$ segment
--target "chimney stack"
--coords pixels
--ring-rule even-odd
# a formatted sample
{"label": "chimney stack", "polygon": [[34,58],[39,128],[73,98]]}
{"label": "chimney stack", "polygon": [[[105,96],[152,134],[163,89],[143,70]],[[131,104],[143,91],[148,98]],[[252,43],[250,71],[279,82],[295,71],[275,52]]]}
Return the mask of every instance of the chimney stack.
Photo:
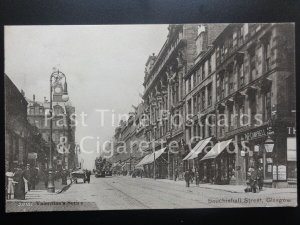
{"label": "chimney stack", "polygon": [[46,97],[44,97],[44,103],[48,102],[47,101]]}
{"label": "chimney stack", "polygon": [[33,102],[35,102],[35,94],[33,94]]}

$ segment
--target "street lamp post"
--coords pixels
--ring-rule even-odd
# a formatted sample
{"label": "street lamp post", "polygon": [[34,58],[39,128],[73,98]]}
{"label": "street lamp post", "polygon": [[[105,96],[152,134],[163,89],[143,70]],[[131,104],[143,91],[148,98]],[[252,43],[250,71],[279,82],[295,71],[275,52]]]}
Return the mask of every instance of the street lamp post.
{"label": "street lamp post", "polygon": [[50,77],[50,108],[49,112],[50,118],[50,144],[49,161],[48,172],[49,170],[48,177],[48,188],[47,186],[48,192],[55,192],[54,178],[53,175],[53,158],[52,154],[53,148],[52,142],[53,142],[52,134],[53,130],[52,123],[52,119],[53,111],[52,107],[53,89],[53,78],[55,82],[60,82],[60,81],[63,77],[65,82],[64,88],[64,92],[62,98],[64,102],[68,101],[67,83],[65,74],[57,70],[52,73]]}

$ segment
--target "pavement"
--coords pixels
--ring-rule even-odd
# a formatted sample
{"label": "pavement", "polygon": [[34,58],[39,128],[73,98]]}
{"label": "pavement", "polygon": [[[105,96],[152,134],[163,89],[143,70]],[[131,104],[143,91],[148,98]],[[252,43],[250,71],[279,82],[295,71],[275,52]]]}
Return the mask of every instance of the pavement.
{"label": "pavement", "polygon": [[23,201],[17,201],[11,200],[6,203],[6,212],[41,211],[93,210],[114,210],[137,209],[163,209],[186,208],[221,208],[244,207],[281,207],[286,206],[293,207],[297,206],[297,188],[280,189],[266,188],[262,191],[258,193],[244,193],[244,186],[220,185],[202,184],[198,187],[193,183],[188,189],[183,181],[178,181],[144,178],[132,178],[128,176],[117,176],[102,178],[96,178],[92,175],[90,184],[84,183],[72,184],[67,191],[57,194],[40,191],[34,191]]}
{"label": "pavement", "polygon": [[[206,183],[202,184],[199,184],[199,188],[207,189],[220,190],[233,193],[244,193],[245,186],[243,185],[221,185]],[[262,193],[263,194],[282,193],[297,193],[297,189],[295,188],[269,188],[263,187],[263,190],[256,194]],[[176,183],[180,185],[185,186],[185,181],[180,180],[176,181],[167,179],[157,179],[161,182],[172,183]],[[194,186],[197,187],[194,182],[189,185],[192,187]]]}

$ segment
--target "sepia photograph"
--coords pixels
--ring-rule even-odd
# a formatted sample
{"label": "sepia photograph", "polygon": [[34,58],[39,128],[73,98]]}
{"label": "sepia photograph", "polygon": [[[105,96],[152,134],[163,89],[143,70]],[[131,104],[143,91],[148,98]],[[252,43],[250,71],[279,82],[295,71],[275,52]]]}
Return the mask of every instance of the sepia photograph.
{"label": "sepia photograph", "polygon": [[4,61],[5,165],[5,213],[26,212],[155,209],[247,208],[260,207],[297,207],[296,92],[295,45],[295,23],[206,23],[95,25],[4,25]]}

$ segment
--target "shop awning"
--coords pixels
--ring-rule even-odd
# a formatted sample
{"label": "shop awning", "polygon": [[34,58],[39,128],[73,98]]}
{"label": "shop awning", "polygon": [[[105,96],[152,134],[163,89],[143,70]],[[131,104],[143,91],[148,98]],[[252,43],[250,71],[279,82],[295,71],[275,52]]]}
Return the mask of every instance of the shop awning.
{"label": "shop awning", "polygon": [[183,160],[190,160],[195,158],[199,156],[197,155],[200,154],[210,141],[211,139],[211,137],[204,139],[198,142],[197,144],[191,151]]}
{"label": "shop awning", "polygon": [[223,150],[231,143],[232,139],[229,140],[225,141],[224,141],[217,143],[203,158],[199,161],[202,161],[208,159],[213,159],[215,158],[222,153]]}
{"label": "shop awning", "polygon": [[145,161],[146,161],[148,157],[150,157],[151,154],[147,154],[149,155],[144,156],[140,162],[139,162],[135,167],[139,168],[137,167],[142,167],[143,166]]}
{"label": "shop awning", "polygon": [[155,151],[155,153],[151,153],[151,154],[145,156],[136,166],[136,167],[140,167],[140,166],[152,163],[154,160],[154,154],[155,154],[155,160],[159,158],[161,155],[162,154],[163,154],[166,148],[163,148],[157,151]]}

